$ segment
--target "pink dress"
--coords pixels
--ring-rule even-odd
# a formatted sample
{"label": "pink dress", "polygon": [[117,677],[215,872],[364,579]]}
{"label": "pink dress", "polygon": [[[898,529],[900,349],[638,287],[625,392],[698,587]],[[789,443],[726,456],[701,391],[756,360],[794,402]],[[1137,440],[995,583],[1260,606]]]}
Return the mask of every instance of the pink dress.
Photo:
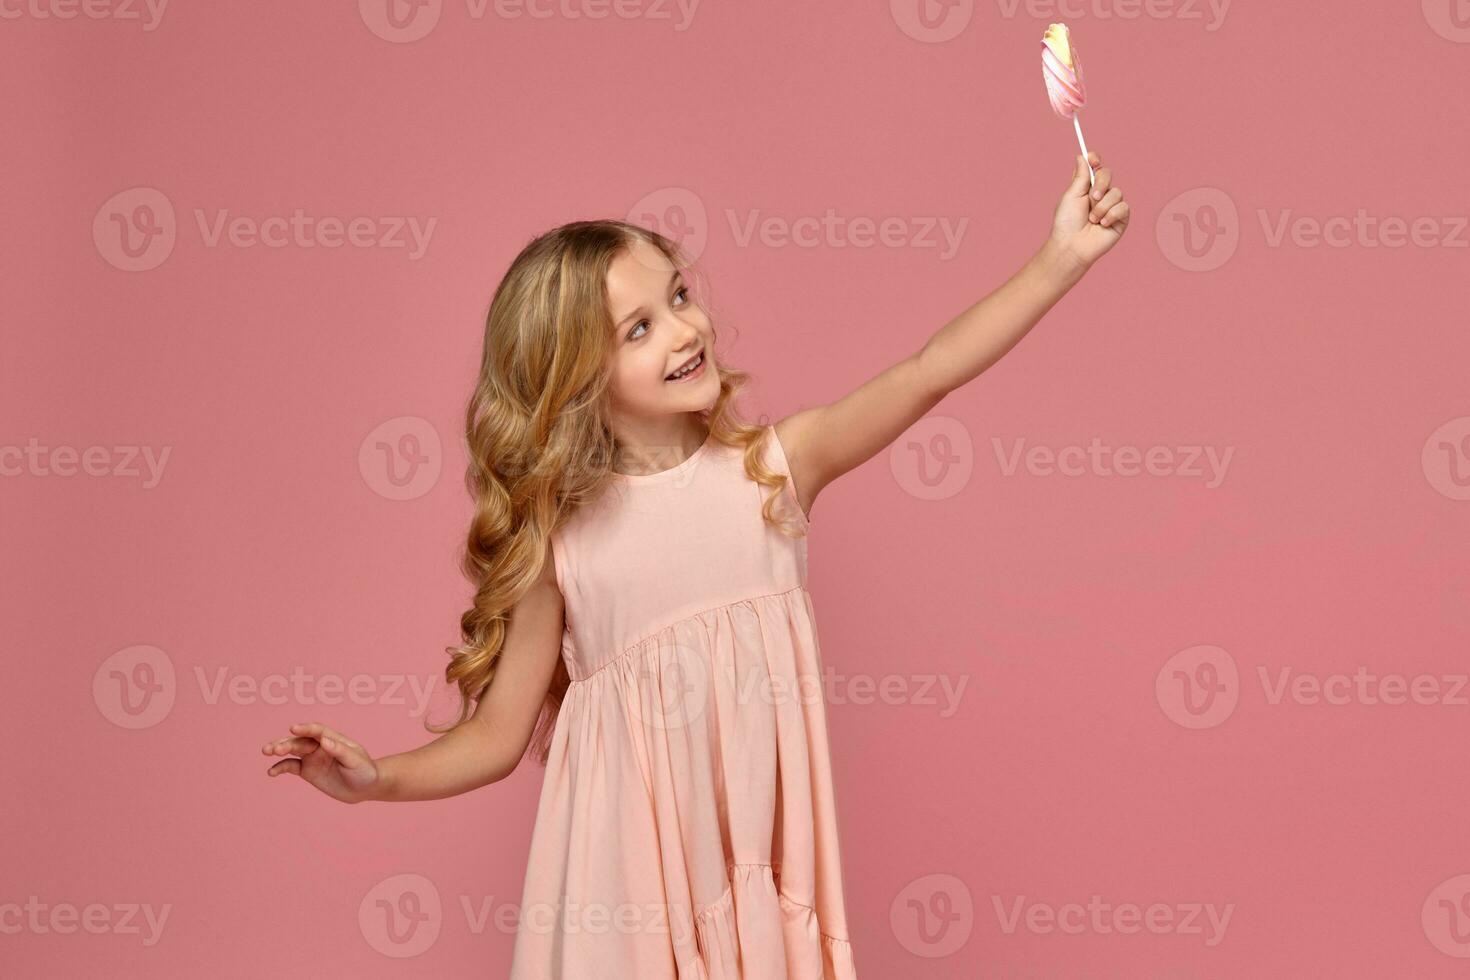
{"label": "pink dress", "polygon": [[[807,581],[806,538],[789,539],[760,518],[766,488],[745,477],[740,450],[709,440],[683,463],[655,474],[616,477],[608,493],[576,514],[551,540],[568,621],[561,652],[572,680],[556,721],[532,838],[510,974],[520,980],[856,980],[847,928],[818,645]],[[774,508],[800,528],[809,527],[789,483]],[[763,446],[768,467],[790,476],[784,452],[771,426]]]}

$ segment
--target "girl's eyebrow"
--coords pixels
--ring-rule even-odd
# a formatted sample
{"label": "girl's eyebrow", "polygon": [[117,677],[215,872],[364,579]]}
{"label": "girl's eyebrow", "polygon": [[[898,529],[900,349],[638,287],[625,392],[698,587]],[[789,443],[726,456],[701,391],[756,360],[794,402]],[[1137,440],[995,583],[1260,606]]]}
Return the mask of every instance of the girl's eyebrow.
{"label": "girl's eyebrow", "polygon": [[[641,306],[625,315],[616,323],[620,329],[630,319],[635,316],[646,312],[646,308]],[[670,286],[680,278],[680,272],[676,268],[671,275],[669,281]]]}

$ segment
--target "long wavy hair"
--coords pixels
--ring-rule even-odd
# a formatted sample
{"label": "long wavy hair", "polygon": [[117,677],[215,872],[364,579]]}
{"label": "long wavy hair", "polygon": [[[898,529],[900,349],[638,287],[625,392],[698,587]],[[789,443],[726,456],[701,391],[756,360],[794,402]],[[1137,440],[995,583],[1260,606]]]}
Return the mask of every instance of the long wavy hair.
{"label": "long wavy hair", "polygon": [[[466,410],[467,488],[475,504],[460,568],[476,588],[471,605],[461,616],[462,644],[445,648],[451,659],[445,670],[446,681],[459,689],[459,717],[444,725],[425,724],[431,732],[446,732],[465,722],[494,679],[512,609],[541,574],[550,539],[580,507],[597,499],[611,480],[619,448],[609,424],[611,364],[616,342],[606,283],[611,262],[640,239],[659,249],[690,284],[695,300],[710,313],[704,281],[676,243],[654,231],[619,220],[588,220],[560,225],[529,242],[511,263],[489,306],[479,375]],[[775,508],[789,477],[763,465],[765,426],[744,422],[733,402],[749,375],[733,368],[716,348],[720,392],[713,406],[698,413],[713,441],[743,450],[745,475],[771,490],[762,507],[762,517],[790,538],[804,535],[801,525],[777,519]],[[556,717],[571,679],[560,657],[527,752],[545,766]]]}

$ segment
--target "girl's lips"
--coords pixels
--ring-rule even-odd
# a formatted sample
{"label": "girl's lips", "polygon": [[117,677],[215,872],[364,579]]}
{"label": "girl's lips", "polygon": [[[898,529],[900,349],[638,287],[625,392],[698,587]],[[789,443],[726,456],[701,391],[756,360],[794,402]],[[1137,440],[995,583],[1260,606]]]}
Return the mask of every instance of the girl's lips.
{"label": "girl's lips", "polygon": [[698,357],[698,366],[692,371],[676,379],[665,378],[665,383],[682,383],[700,377],[704,373],[707,363],[707,359],[703,350]]}

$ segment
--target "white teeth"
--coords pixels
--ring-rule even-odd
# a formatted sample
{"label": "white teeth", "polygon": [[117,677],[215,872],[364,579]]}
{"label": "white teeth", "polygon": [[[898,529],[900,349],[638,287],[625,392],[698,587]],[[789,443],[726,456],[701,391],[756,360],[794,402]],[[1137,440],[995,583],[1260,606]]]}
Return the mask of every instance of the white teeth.
{"label": "white teeth", "polygon": [[681,369],[668,377],[666,380],[676,380],[690,373],[699,367],[703,361],[703,354],[702,352],[685,368]]}

